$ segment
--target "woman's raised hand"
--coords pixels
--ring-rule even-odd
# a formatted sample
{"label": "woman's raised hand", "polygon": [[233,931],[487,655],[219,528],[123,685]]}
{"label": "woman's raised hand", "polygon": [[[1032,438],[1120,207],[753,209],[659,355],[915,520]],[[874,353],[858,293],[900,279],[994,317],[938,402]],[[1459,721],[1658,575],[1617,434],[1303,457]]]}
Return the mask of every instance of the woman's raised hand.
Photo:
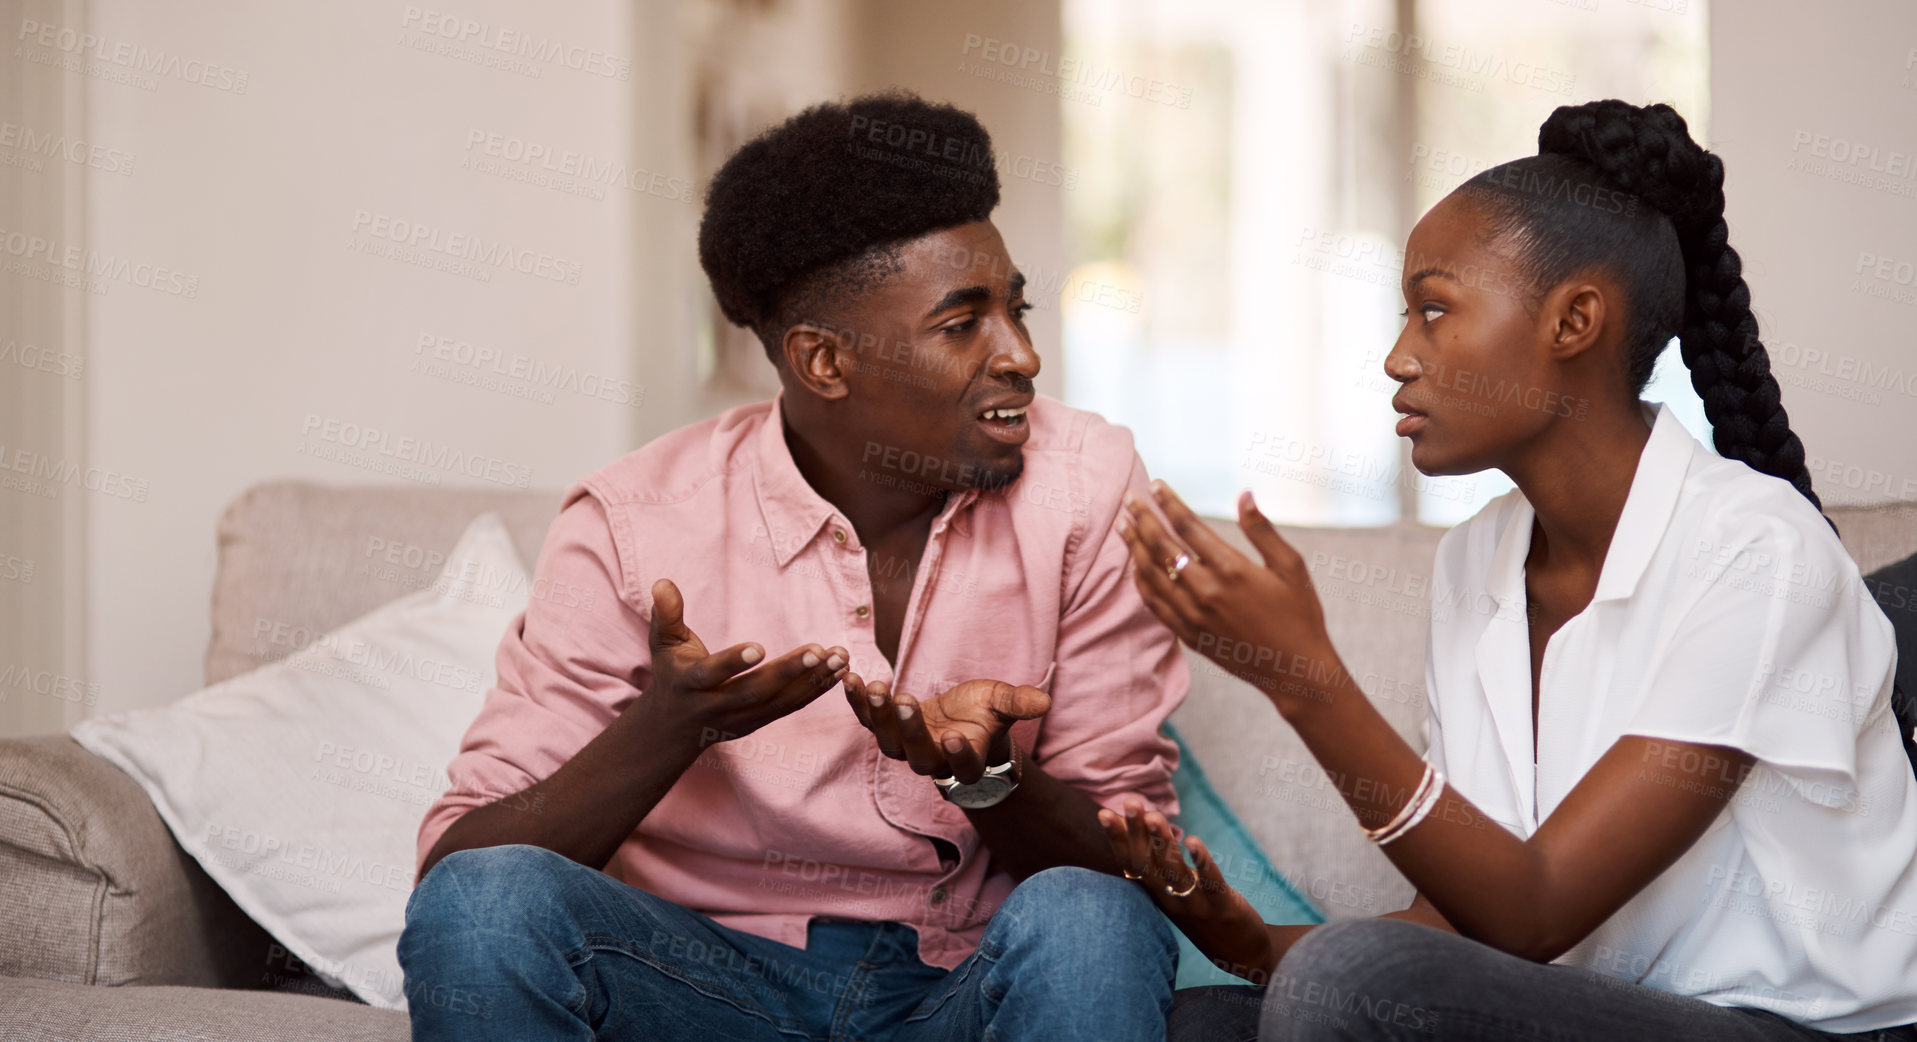
{"label": "woman's raised hand", "polygon": [[1325,700],[1327,690],[1348,680],[1326,630],[1323,611],[1302,556],[1283,539],[1246,492],[1239,497],[1239,525],[1264,561],[1256,563],[1222,540],[1162,482],[1152,482],[1152,494],[1170,529],[1144,501],[1129,493],[1115,525],[1131,552],[1135,582],[1147,606],[1188,645],[1228,672],[1256,686],[1283,709],[1301,699]]}

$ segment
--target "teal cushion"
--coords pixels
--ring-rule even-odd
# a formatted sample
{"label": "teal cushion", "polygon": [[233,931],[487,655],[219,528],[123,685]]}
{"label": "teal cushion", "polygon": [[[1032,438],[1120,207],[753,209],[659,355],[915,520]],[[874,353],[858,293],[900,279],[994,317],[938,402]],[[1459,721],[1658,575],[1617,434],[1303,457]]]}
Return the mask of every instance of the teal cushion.
{"label": "teal cushion", "polygon": [[[1325,922],[1325,915],[1274,866],[1206,776],[1197,759],[1169,723],[1164,730],[1178,746],[1181,759],[1172,779],[1181,810],[1175,821],[1185,832],[1198,836],[1210,850],[1224,877],[1272,924],[1319,924]],[[1247,981],[1215,966],[1180,932],[1176,987],[1183,988],[1220,984],[1243,984]]]}

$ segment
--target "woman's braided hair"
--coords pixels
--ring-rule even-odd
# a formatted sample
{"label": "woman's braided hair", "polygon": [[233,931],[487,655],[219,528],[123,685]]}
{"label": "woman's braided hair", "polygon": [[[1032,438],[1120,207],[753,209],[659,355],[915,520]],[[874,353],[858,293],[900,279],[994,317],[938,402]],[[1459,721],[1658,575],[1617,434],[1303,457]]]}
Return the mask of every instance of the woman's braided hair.
{"label": "woman's braided hair", "polygon": [[[1614,274],[1626,299],[1627,373],[1633,392],[1642,392],[1666,343],[1676,334],[1695,390],[1702,400],[1718,454],[1789,482],[1820,511],[1801,441],[1791,429],[1753,313],[1738,254],[1728,243],[1722,161],[1692,140],[1682,116],[1665,104],[1638,107],[1615,99],[1557,108],[1539,131],[1539,154],[1483,171],[1459,189],[1488,218],[1490,236],[1514,243],[1519,266],[1538,289],[1548,289],[1576,273],[1601,269]],[[1894,685],[1891,703],[1906,755],[1917,770],[1917,694]]]}
{"label": "woman's braided hair", "polygon": [[1640,107],[1616,99],[1557,108],[1539,130],[1539,154],[1486,170],[1460,189],[1492,218],[1494,235],[1515,235],[1521,264],[1543,289],[1581,271],[1603,268],[1616,274],[1627,299],[1628,374],[1633,390],[1642,392],[1669,337],[1679,336],[1681,355],[1710,422],[1718,454],[1789,482],[1821,512],[1800,439],[1791,429],[1750,302],[1738,254],[1728,243],[1722,161],[1693,141],[1683,118],[1667,104]]}

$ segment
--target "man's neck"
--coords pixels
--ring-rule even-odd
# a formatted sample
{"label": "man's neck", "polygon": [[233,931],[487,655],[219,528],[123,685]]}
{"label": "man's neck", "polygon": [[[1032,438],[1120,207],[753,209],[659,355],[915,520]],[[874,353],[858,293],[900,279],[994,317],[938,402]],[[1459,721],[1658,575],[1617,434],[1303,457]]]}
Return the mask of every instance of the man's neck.
{"label": "man's neck", "polygon": [[870,479],[870,472],[861,465],[847,465],[853,454],[815,443],[785,420],[783,432],[785,442],[799,472],[809,485],[846,517],[865,546],[927,531],[946,503],[947,493],[941,490],[928,495],[897,488],[889,488]]}

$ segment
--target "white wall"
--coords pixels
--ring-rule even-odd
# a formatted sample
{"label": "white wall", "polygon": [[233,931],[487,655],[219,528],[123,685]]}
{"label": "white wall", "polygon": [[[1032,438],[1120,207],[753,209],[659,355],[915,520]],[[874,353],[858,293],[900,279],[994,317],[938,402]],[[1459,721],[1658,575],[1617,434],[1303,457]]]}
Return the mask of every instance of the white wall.
{"label": "white wall", "polygon": [[[183,273],[174,293],[115,282],[89,298],[89,461],[144,483],[145,499],[92,496],[88,582],[89,660],[102,712],[166,702],[200,686],[219,512],[255,482],[281,477],[343,484],[408,480],[308,454],[341,446],[326,439],[331,424],[388,430],[387,453],[408,454],[399,439],[415,438],[488,462],[472,474],[420,467],[446,485],[518,484],[556,490],[631,448],[644,409],[559,388],[544,402],[415,371],[423,335],[576,371],[588,391],[610,382],[614,397],[645,382],[634,347],[635,226],[642,211],[697,213],[690,180],[607,185],[597,200],[478,171],[486,134],[544,147],[557,165],[566,151],[688,180],[671,155],[629,155],[648,110],[632,79],[653,75],[619,0],[533,6],[496,0],[458,0],[465,55],[508,57],[481,47],[509,32],[549,41],[601,69],[627,63],[626,80],[531,57],[515,72],[420,48],[454,46],[429,19],[430,3],[250,4],[235,1],[180,6],[95,1],[88,30],[103,40],[224,67],[212,87],[160,75],[150,88],[95,79],[89,87],[88,137],[136,157],[132,174],[91,173],[89,249]],[[395,246],[381,218],[428,229],[422,247],[464,236],[511,247],[517,262],[576,277],[576,284],[482,264],[489,282],[357,251],[366,245]],[[536,169],[498,157],[501,171]],[[444,372],[476,374],[455,361]]]}
{"label": "white wall", "polygon": [[1726,166],[1727,216],[1732,245],[1742,254],[1754,304],[1791,419],[1812,457],[1815,486],[1827,504],[1917,499],[1917,280],[1917,7],[1906,0],[1718,0],[1711,19],[1713,117],[1707,136]]}

